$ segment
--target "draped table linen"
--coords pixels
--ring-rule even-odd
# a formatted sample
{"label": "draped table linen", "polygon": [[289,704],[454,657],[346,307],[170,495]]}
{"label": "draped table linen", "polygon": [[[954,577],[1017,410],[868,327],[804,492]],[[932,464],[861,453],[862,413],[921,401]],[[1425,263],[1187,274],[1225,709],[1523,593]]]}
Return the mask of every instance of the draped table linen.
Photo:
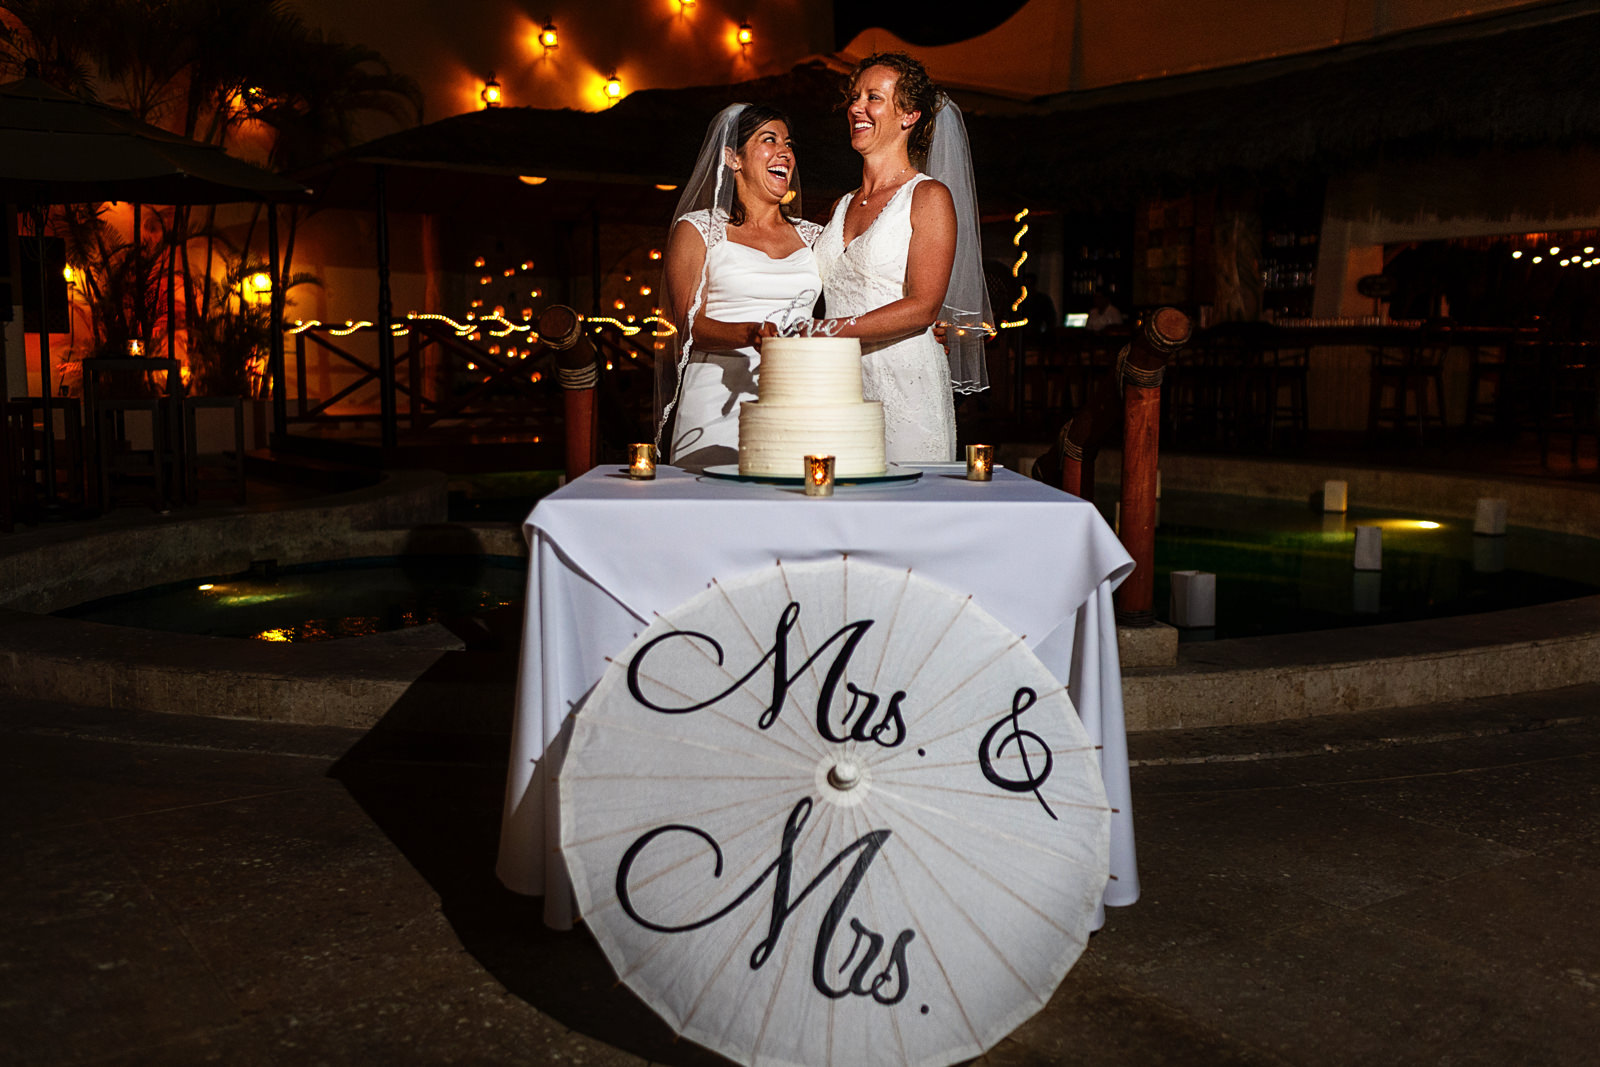
{"label": "draped table linen", "polygon": [[568,718],[654,614],[672,609],[717,579],[730,579],[773,564],[835,558],[841,553],[864,562],[904,568],[974,599],[984,610],[1019,635],[1056,677],[1064,682],[1099,756],[1107,797],[1112,808],[1111,875],[1103,902],[1116,907],[1134,903],[1139,893],[1112,591],[1133,568],[1132,560],[1092,504],[1006,470],[996,471],[992,483],[969,483],[955,464],[928,468],[917,482],[840,488],[833,498],[814,499],[793,488],[718,480],[663,466],[654,481],[632,481],[612,466],[595,469],[541,501],[523,524],[531,553],[524,633],[497,873],[508,889],[544,897],[544,921],[558,930],[572,925],[571,892],[560,852],[556,786]]}

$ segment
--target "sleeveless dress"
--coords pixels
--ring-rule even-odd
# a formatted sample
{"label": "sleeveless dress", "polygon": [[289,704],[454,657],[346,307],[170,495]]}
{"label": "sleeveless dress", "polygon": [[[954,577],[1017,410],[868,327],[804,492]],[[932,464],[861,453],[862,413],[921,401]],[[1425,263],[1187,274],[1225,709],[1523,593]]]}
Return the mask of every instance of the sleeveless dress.
{"label": "sleeveless dress", "polygon": [[[761,250],[726,239],[726,214],[707,209],[682,216],[698,230],[707,246],[705,289],[697,316],[725,322],[780,320],[806,290],[820,294],[821,284],[812,247],[822,229],[815,223],[799,219],[795,224],[804,246],[785,257],[774,259]],[[672,464],[693,468],[738,462],[738,419],[740,402],[756,399],[760,357],[757,349],[707,350],[695,346],[683,373],[670,450]],[[807,304],[797,315],[809,317],[813,308]]]}
{"label": "sleeveless dress", "polygon": [[[948,358],[931,330],[889,343],[863,343],[863,386],[865,398],[883,403],[886,432],[886,458],[891,462],[947,462],[956,459],[955,419]],[[843,243],[844,221],[849,202],[859,191],[840,201],[815,246],[828,316],[836,318],[864,314],[904,297],[911,228],[912,190],[929,176],[919,173],[894,193],[871,224],[846,247]]]}

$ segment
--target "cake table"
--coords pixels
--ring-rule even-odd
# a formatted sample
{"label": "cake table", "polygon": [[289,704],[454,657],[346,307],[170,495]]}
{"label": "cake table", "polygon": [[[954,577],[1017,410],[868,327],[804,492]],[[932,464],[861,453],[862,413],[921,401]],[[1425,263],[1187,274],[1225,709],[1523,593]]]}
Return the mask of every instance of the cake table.
{"label": "cake table", "polygon": [[1091,739],[1097,743],[1112,816],[1111,873],[1105,904],[1130,905],[1139,895],[1112,591],[1132,569],[1133,562],[1092,504],[1005,470],[988,483],[967,482],[958,464],[930,465],[915,483],[852,487],[826,499],[808,498],[798,489],[704,478],[664,465],[654,481],[633,481],[612,467],[596,468],[540,502],[523,525],[531,551],[524,635],[497,872],[508,889],[544,897],[544,921],[558,929],[572,924],[571,894],[560,853],[554,772],[564,750],[564,725],[607,669],[608,659],[625,649],[655,612],[671,610],[717,578],[733,578],[783,560],[797,562],[838,556],[901,568],[974,598],[988,613],[1019,635],[1068,690]]}

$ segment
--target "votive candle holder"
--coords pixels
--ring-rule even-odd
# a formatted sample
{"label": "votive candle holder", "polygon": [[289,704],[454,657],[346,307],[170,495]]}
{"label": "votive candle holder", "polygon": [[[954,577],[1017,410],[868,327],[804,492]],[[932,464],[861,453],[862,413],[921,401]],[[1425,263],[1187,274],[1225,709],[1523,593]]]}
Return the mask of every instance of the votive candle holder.
{"label": "votive candle holder", "polygon": [[835,460],[834,455],[807,455],[804,457],[805,477],[804,487],[806,495],[816,497],[828,497],[833,495]]}
{"label": "votive candle holder", "polygon": [[657,451],[655,444],[646,442],[629,444],[629,458],[628,477],[637,480],[651,480],[656,477]]}
{"label": "votive candle holder", "polygon": [[966,446],[967,466],[966,478],[970,481],[987,482],[992,480],[993,468],[993,446],[986,444],[972,444]]}

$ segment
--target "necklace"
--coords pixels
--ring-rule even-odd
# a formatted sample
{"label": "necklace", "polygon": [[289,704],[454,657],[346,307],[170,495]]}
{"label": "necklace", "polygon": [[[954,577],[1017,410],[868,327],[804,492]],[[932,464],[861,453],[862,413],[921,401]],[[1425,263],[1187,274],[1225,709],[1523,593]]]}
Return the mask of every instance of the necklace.
{"label": "necklace", "polygon": [[870,196],[897,187],[901,180],[899,180],[909,167],[909,163],[904,167],[892,178],[890,183],[877,189],[871,194],[864,195],[859,206],[867,206]]}

